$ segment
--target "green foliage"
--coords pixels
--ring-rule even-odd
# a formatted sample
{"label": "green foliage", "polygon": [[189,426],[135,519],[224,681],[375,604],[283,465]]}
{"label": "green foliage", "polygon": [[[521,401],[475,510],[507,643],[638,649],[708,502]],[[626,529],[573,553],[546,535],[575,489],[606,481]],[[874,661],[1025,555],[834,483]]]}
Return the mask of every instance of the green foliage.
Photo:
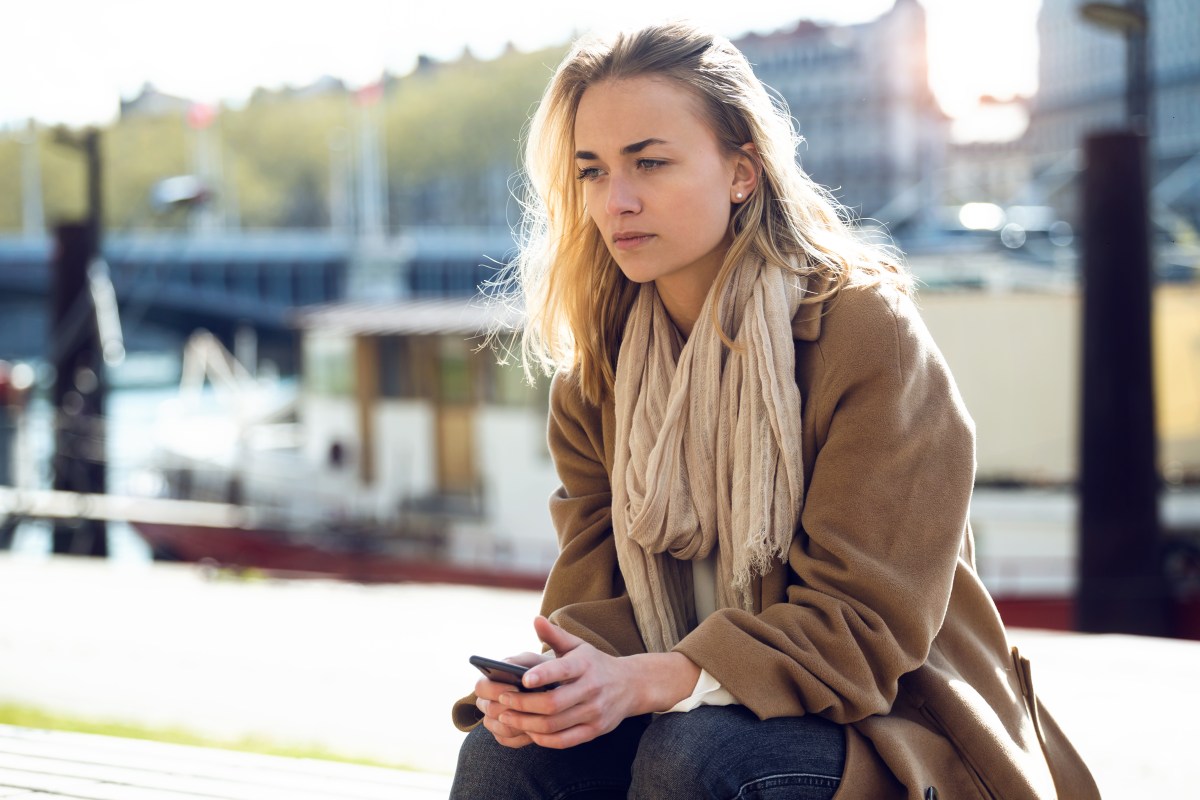
{"label": "green foliage", "polygon": [[39,131],[40,164],[43,192],[44,214],[47,223],[52,225],[59,221],[82,220],[86,215],[86,169],[83,157],[78,150],[54,142],[52,131]]}
{"label": "green foliage", "polygon": [[21,211],[21,145],[16,136],[0,139],[0,230],[11,230],[18,229],[22,226]]}
{"label": "green foliage", "polygon": [[161,223],[150,203],[150,193],[155,183],[164,178],[188,173],[189,130],[178,116],[130,117],[106,131],[102,139],[103,181],[106,225],[118,229],[146,227]]}
{"label": "green foliage", "polygon": [[[261,91],[243,108],[222,110],[206,133],[222,164],[222,183],[230,196],[218,200],[236,209],[244,227],[321,226],[328,224],[331,160],[339,147],[344,157],[356,147],[358,117],[368,112],[381,121],[389,184],[393,196],[406,196],[432,183],[478,188],[484,171],[516,172],[522,131],[564,50],[557,48],[531,53],[512,52],[486,63],[469,56],[391,81],[379,105],[365,112],[348,92],[295,98]],[[161,215],[150,206],[150,190],[160,179],[192,172],[200,136],[177,113],[153,117],[127,116],[102,130],[105,223],[113,229],[180,225],[184,215]],[[46,222],[84,217],[86,208],[85,170],[82,153],[54,142],[53,132],[43,128],[38,131]],[[0,134],[0,232],[21,229],[21,137],[24,131]]]}
{"label": "green foliage", "polygon": [[562,54],[558,49],[529,54],[512,54],[491,63],[466,59],[429,75],[418,74],[403,80],[388,100],[386,111],[389,165],[392,176],[403,181],[418,182],[442,176],[471,174],[496,163],[515,170],[521,133]]}
{"label": "green foliage", "polygon": [[205,747],[298,758],[307,758],[404,769],[405,765],[343,755],[315,745],[309,746],[282,743],[257,736],[250,736],[235,740],[217,740],[178,728],[150,728],[130,723],[110,720],[82,719],[15,704],[0,704],[0,724],[37,729],[64,731]]}

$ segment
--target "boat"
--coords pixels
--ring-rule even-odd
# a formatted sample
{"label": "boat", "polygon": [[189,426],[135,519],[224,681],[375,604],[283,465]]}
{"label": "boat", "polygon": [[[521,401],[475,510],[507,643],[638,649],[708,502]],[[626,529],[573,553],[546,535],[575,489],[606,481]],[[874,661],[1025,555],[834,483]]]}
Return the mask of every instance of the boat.
{"label": "boat", "polygon": [[[167,497],[238,504],[252,510],[255,523],[219,529],[137,522],[134,526],[160,556],[297,575],[319,574],[364,581],[442,581],[539,589],[557,552],[546,501],[558,484],[545,442],[547,380],[530,387],[517,367],[499,365],[494,351],[480,347],[488,330],[512,330],[514,318],[504,308],[467,299],[409,300],[380,303],[341,303],[297,311],[303,367],[299,383],[288,396],[274,398],[210,336],[190,344],[180,396],[197,398],[202,373],[213,386],[207,403],[219,412],[208,422],[189,401],[165,415],[158,465]],[[978,481],[971,511],[979,572],[1008,624],[1061,629],[1074,628],[1076,575],[1076,371],[1078,295],[1058,284],[1045,291],[929,291],[919,298],[925,320],[940,344],[979,429]],[[1166,417],[1164,518],[1173,532],[1176,627],[1182,635],[1200,638],[1200,425],[1187,403]],[[1161,289],[1159,324],[1179,342],[1200,332],[1192,310],[1200,300],[1200,286]],[[1194,353],[1159,374],[1166,403],[1200,379],[1200,361]],[[980,351],[996,344],[978,331],[1004,331],[1004,357]],[[1007,389],[1016,384],[1033,388],[1017,397]]]}
{"label": "boat", "polygon": [[185,348],[179,395],[162,408],[155,426],[156,452],[147,469],[158,496],[245,507],[249,524],[222,526],[140,521],[131,524],[157,557],[293,575],[322,575],[359,581],[425,581],[541,589],[557,550],[546,503],[557,482],[545,442],[547,380],[531,387],[517,368],[500,366],[491,351],[480,351],[481,336],[505,323],[503,310],[464,300],[415,300],[385,303],[345,303],[297,311],[303,368],[298,386],[257,378],[206,331],[193,335]]}

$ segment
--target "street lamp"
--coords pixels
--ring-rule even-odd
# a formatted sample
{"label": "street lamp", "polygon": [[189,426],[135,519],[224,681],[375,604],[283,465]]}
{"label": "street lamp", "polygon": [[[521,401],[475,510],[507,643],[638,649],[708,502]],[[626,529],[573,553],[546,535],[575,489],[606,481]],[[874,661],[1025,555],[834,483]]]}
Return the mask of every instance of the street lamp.
{"label": "street lamp", "polygon": [[1149,71],[1148,35],[1149,23],[1146,0],[1131,0],[1124,4],[1101,2],[1089,2],[1081,4],[1079,11],[1083,19],[1100,27],[1123,34],[1126,40],[1126,112],[1130,127],[1136,131],[1149,134],[1150,128],[1150,101],[1151,89]]}
{"label": "street lamp", "polygon": [[1125,5],[1087,2],[1078,9],[1086,21],[1124,33],[1127,44],[1127,130],[1093,132],[1085,138],[1085,168],[1081,190],[1083,232],[1081,437],[1079,491],[1080,501],[1077,624],[1084,631],[1165,635],[1171,631],[1170,600],[1162,564],[1152,348],[1152,280],[1148,190],[1149,83],[1147,65],[1147,16],[1145,0],[1129,0]]}

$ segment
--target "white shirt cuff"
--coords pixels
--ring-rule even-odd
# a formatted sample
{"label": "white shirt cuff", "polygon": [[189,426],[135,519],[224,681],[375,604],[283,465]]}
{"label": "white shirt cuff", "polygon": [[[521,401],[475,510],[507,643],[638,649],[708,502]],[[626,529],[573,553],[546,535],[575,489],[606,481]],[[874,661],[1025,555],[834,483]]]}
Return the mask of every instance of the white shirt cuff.
{"label": "white shirt cuff", "polygon": [[663,713],[686,712],[703,705],[719,706],[737,704],[737,700],[711,675],[705,670],[701,669],[700,675],[692,694]]}

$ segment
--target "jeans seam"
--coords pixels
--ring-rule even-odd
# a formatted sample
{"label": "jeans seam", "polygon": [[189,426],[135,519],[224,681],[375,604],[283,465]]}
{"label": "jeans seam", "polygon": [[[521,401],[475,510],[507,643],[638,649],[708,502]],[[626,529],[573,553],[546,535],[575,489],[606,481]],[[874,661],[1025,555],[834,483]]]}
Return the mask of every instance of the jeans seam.
{"label": "jeans seam", "polygon": [[554,794],[551,800],[566,800],[576,793],[583,791],[591,791],[597,789],[611,789],[618,790],[626,788],[626,784],[619,781],[596,779],[592,779],[575,783],[564,787]]}
{"label": "jeans seam", "polygon": [[835,788],[840,785],[841,777],[814,773],[777,773],[756,778],[741,785],[735,798],[740,797],[749,789],[760,785],[767,781],[798,778],[805,779],[798,782],[799,785],[806,785],[825,788]]}

